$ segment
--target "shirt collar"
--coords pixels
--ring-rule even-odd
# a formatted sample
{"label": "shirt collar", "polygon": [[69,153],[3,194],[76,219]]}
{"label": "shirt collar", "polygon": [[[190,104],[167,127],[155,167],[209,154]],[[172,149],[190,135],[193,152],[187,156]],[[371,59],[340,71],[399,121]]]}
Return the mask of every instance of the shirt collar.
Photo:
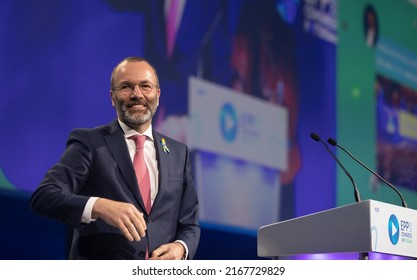
{"label": "shirt collar", "polygon": [[[119,119],[118,120],[118,121],[124,133],[124,135],[126,139],[134,135],[141,134],[137,132],[137,131],[131,128],[124,123]],[[144,135],[148,137],[147,138],[153,141],[154,141],[152,131],[152,124],[150,124],[149,128],[143,133],[140,135]]]}

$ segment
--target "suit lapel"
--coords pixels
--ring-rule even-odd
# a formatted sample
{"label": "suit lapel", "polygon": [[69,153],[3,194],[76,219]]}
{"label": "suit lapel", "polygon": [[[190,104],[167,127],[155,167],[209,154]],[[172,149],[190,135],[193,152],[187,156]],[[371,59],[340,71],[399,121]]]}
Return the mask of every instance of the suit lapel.
{"label": "suit lapel", "polygon": [[158,165],[159,175],[159,180],[158,193],[154,202],[153,207],[157,206],[158,203],[162,200],[164,193],[166,190],[168,176],[169,166],[169,158],[167,158],[171,155],[165,152],[164,153],[161,142],[162,140],[162,136],[158,133],[154,131],[153,134],[155,142],[154,142],[156,153]]}
{"label": "suit lapel", "polygon": [[125,141],[123,131],[119,125],[117,120],[113,121],[109,127],[108,134],[104,136],[106,142],[121,172],[133,194],[143,211],[145,211],[144,205],[139,189],[135,173]]}

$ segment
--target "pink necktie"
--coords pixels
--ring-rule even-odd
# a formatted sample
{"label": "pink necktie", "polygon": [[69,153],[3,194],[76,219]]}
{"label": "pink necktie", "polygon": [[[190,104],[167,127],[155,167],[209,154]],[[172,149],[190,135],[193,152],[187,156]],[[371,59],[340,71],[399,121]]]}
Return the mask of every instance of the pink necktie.
{"label": "pink necktie", "polygon": [[166,24],[167,48],[167,55],[169,59],[172,55],[173,50],[174,46],[176,29],[176,21],[178,6],[178,0],[171,0],[169,6],[168,12],[166,20]]}
{"label": "pink necktie", "polygon": [[145,162],[144,155],[144,143],[146,139],[146,135],[134,135],[129,138],[136,142],[136,154],[135,152],[133,163],[139,187],[141,194],[147,212],[149,215],[151,208],[150,182],[149,172]]}

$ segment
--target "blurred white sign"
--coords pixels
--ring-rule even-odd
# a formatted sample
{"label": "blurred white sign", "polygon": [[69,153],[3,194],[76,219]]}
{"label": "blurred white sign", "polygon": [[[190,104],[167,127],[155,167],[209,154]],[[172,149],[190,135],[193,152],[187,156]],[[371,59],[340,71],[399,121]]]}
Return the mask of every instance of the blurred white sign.
{"label": "blurred white sign", "polygon": [[255,163],[278,170],[286,170],[287,166],[288,122],[288,113],[285,107],[263,101],[232,89],[193,77],[189,78],[189,117],[190,125],[187,138],[187,143],[191,149],[197,149],[212,152]]}

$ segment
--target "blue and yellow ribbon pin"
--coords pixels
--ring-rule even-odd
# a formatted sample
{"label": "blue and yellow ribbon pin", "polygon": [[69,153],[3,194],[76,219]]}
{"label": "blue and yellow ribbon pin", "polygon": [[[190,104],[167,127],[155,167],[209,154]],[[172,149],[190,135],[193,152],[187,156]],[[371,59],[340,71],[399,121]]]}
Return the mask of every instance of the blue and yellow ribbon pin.
{"label": "blue and yellow ribbon pin", "polygon": [[164,152],[169,154],[170,152],[170,151],[167,145],[166,144],[165,138],[162,138],[161,141],[162,147]]}

